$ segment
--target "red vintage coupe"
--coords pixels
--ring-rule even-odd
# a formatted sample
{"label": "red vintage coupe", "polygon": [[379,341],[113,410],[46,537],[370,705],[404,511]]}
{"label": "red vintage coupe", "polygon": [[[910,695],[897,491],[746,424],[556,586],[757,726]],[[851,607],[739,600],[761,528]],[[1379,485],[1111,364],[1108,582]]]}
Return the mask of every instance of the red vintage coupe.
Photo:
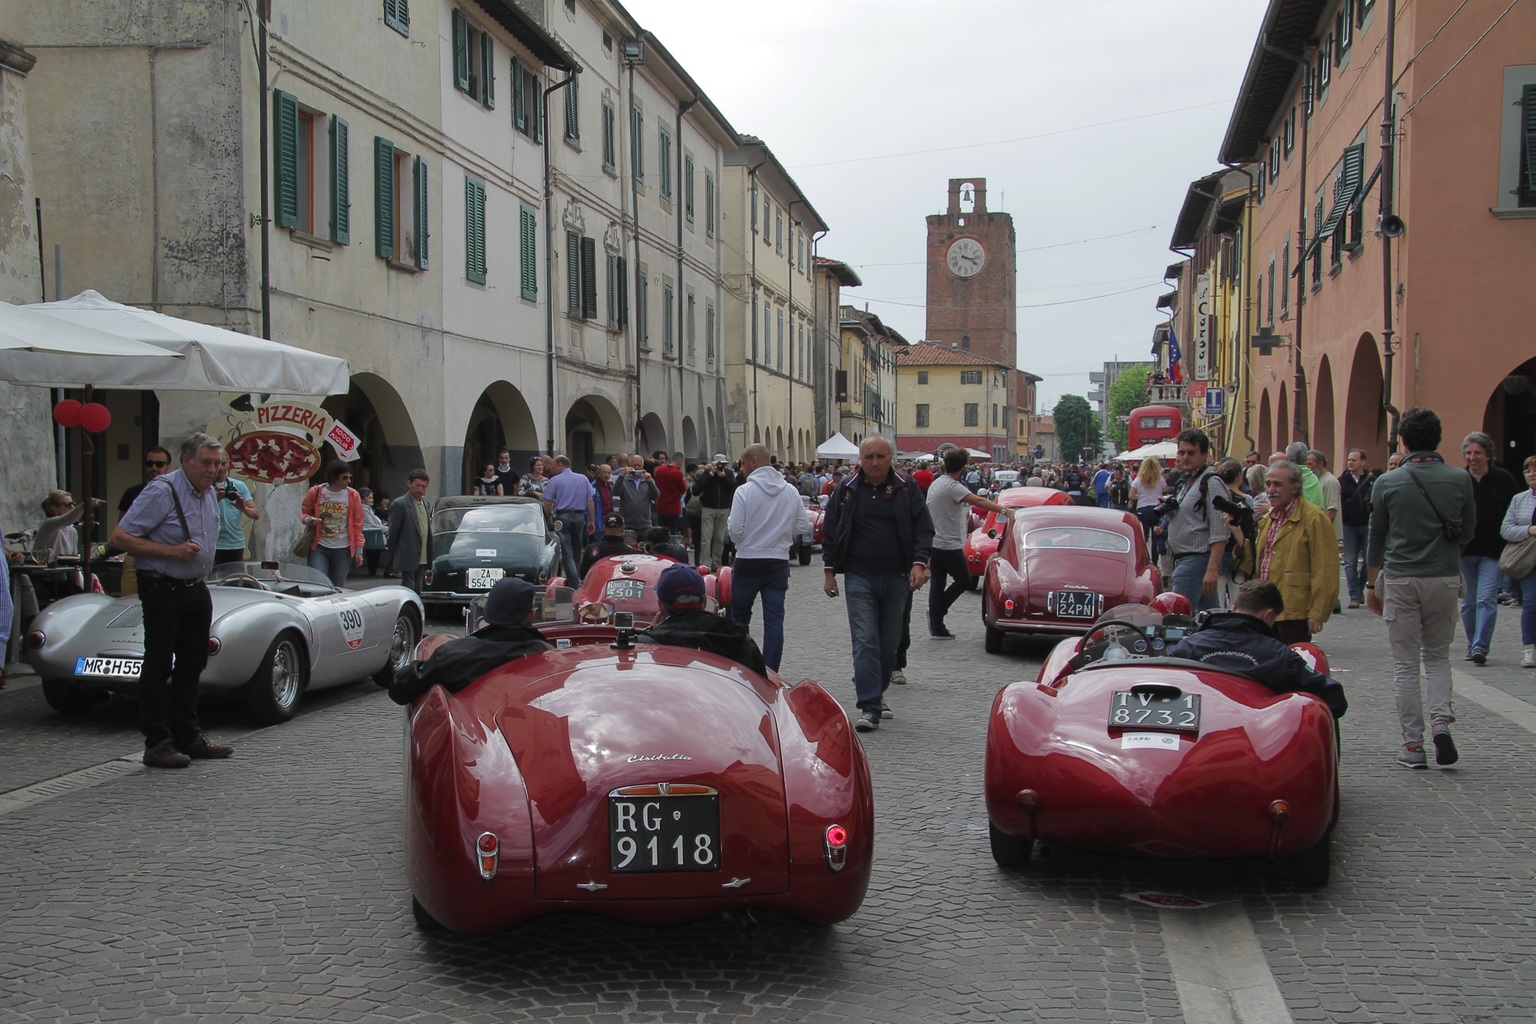
{"label": "red vintage coupe", "polygon": [[[659,608],[653,589],[662,572],[675,563],[673,559],[649,554],[608,555],[594,562],[575,591],[573,599],[577,608],[594,607],[594,615],[606,604],[611,611],[632,613],[642,626],[651,620]],[[705,579],[707,597],[721,607],[729,607],[731,570],[726,566],[715,572],[706,567],[699,567]],[[548,585],[549,592],[573,585],[562,577],[555,577]]]}
{"label": "red vintage coupe", "polygon": [[[1252,677],[1165,655],[1183,636],[1192,620],[1137,605],[1109,611],[1085,637],[1061,641],[1051,653],[1036,680],[1004,686],[993,702],[986,745],[985,790],[992,854],[1000,866],[1021,867],[1031,859],[1035,841],[1120,855],[1183,858],[1290,858],[1295,880],[1304,885],[1324,884],[1329,876],[1330,836],[1339,814],[1336,729],[1332,713],[1322,699],[1302,692],[1278,693]],[[1296,645],[1313,666],[1326,675],[1328,665],[1319,648]]]}
{"label": "red vintage coupe", "polygon": [[[976,590],[985,571],[987,561],[998,548],[999,537],[1003,531],[997,513],[987,512],[979,518],[977,526],[970,531],[965,542],[964,553],[971,576],[971,589]],[[1045,506],[1064,506],[1074,504],[1066,493],[1053,488],[1021,486],[1008,488],[999,492],[995,500],[1006,508],[1014,509]],[[977,506],[970,506],[972,516],[978,511]]]}
{"label": "red vintage coupe", "polygon": [[[572,621],[569,590],[546,602],[565,617],[538,626],[558,649],[513,661],[454,692],[435,686],[409,707],[406,743],[406,862],[417,923],[471,935],[491,932],[554,910],[590,912],[642,923],[675,922],[741,909],[770,909],[824,924],[849,918],[863,902],[870,875],[874,816],[869,764],[849,720],[835,700],[813,680],[788,683],[771,672],[763,677],[726,658],[690,648],[636,643],[625,613],[609,610],[602,625]],[[417,651],[421,658],[445,638],[428,637]]]}
{"label": "red vintage coupe", "polygon": [[1003,532],[997,555],[988,561],[983,579],[982,613],[986,651],[1000,654],[1006,634],[1082,634],[1104,611],[1123,604],[1148,604],[1161,588],[1160,573],[1151,561],[1140,523],[1128,512],[1070,505],[1018,509]]}

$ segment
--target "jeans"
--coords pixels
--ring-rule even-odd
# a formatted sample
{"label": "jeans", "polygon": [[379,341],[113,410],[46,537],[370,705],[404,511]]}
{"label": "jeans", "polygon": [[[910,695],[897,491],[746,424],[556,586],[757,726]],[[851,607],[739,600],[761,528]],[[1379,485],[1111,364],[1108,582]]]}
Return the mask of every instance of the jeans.
{"label": "jeans", "polygon": [[731,578],[731,619],[744,627],[750,626],[754,601],[761,593],[764,619],[762,652],[766,666],[777,673],[780,666],[784,645],[784,608],[790,573],[788,560],[737,558]]}
{"label": "jeans", "polygon": [[306,560],[309,567],[325,574],[337,589],[344,588],[352,563],[353,557],[348,547],[336,548],[318,546],[311,549]]}
{"label": "jeans", "polygon": [[1203,580],[1209,561],[1209,552],[1181,556],[1176,559],[1172,575],[1171,588],[1174,592],[1181,594],[1189,601],[1194,611],[1213,610],[1219,608],[1219,593],[1207,596],[1203,592]]}
{"label": "jeans", "polygon": [[879,710],[883,702],[882,696],[896,667],[897,649],[901,639],[911,588],[908,574],[890,574],[871,576],[848,572],[845,577],[845,597],[850,629],[857,704],[861,710]]}
{"label": "jeans", "polygon": [[1343,524],[1344,575],[1350,600],[1357,603],[1363,600],[1363,585],[1367,579],[1365,564],[1368,541],[1368,524],[1355,525]]}
{"label": "jeans", "polygon": [[[1455,720],[1452,708],[1452,681],[1448,650],[1454,634],[1457,603],[1461,582],[1460,577],[1379,577],[1377,586],[1382,589],[1383,617],[1386,621],[1400,725],[1405,746],[1422,744],[1424,725],[1424,699],[1427,695],[1432,721],[1449,724]],[[1419,689],[1422,668],[1424,693]]]}
{"label": "jeans", "polygon": [[1521,641],[1523,645],[1536,644],[1536,573],[1532,573],[1521,579],[1512,582],[1522,600],[1521,625]]}
{"label": "jeans", "polygon": [[932,571],[929,594],[928,611],[930,633],[945,629],[945,617],[948,611],[969,586],[970,574],[962,549],[951,550],[934,548],[930,552],[930,567]]}
{"label": "jeans", "polygon": [[139,723],[148,749],[170,738],[179,748],[191,744],[201,732],[197,712],[199,677],[207,663],[212,614],[212,600],[206,585],[182,586],[169,580],[140,578],[139,589],[144,631],[144,657],[139,686]]}
{"label": "jeans", "polygon": [[704,507],[701,514],[701,533],[699,559],[699,564],[715,569],[720,567],[727,536],[727,526],[730,509],[726,508],[717,509]]}
{"label": "jeans", "polygon": [[565,585],[574,588],[579,585],[581,578],[579,566],[579,551],[585,546],[586,528],[585,513],[558,513],[555,520],[561,525],[556,534],[560,549],[562,572],[566,581]]}
{"label": "jeans", "polygon": [[1461,599],[1460,614],[1469,649],[1486,654],[1490,649],[1497,618],[1497,596],[1500,573],[1496,557],[1463,555],[1460,560],[1461,574],[1465,584],[1465,593]]}
{"label": "jeans", "polygon": [[1109,495],[1107,492],[1095,492],[1095,499],[1098,508],[1108,508],[1110,504]]}

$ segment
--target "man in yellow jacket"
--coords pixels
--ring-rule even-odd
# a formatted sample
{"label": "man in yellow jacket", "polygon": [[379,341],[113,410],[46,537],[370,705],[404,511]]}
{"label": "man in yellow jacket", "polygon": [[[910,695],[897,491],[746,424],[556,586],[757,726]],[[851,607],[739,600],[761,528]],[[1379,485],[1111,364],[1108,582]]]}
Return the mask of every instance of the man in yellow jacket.
{"label": "man in yellow jacket", "polygon": [[1266,477],[1267,509],[1257,522],[1254,545],[1246,552],[1242,567],[1251,578],[1271,581],[1281,590],[1285,608],[1274,623],[1275,634],[1286,644],[1308,641],[1323,628],[1337,601],[1339,590],[1339,561],[1334,527],[1322,509],[1302,497],[1302,470],[1297,464],[1283,459],[1269,465]]}

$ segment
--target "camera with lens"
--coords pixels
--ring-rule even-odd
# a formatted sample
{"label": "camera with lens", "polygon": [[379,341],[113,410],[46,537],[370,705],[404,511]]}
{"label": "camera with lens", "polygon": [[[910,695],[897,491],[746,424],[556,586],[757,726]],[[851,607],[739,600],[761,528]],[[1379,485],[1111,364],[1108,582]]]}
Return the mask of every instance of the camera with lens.
{"label": "camera with lens", "polygon": [[1166,494],[1154,507],[1156,512],[1161,516],[1171,516],[1179,509],[1179,498],[1174,494]]}
{"label": "camera with lens", "polygon": [[1214,495],[1211,500],[1213,507],[1230,517],[1231,521],[1241,529],[1245,539],[1252,540],[1256,533],[1256,527],[1253,509],[1247,504],[1222,495]]}

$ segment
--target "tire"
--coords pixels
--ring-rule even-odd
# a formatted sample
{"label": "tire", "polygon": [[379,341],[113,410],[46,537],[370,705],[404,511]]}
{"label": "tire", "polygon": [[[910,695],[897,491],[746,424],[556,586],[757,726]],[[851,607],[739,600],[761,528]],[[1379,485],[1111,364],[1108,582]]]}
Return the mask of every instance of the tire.
{"label": "tire", "polygon": [[799,564],[803,566],[809,565],[812,560],[812,545],[801,540],[798,545],[798,556]]}
{"label": "tire", "polygon": [[101,695],[91,690],[74,685],[65,680],[45,679],[41,683],[46,702],[56,712],[67,717],[78,717],[87,714],[101,700]]}
{"label": "tire", "polygon": [[1328,884],[1331,871],[1331,828],[1312,847],[1293,858],[1291,867],[1293,878],[1297,885],[1305,887],[1318,887]]}
{"label": "tire", "polygon": [[292,719],[307,683],[307,656],[298,634],[286,630],[274,639],[244,690],[248,712],[253,719],[264,725],[278,724]]}
{"label": "tire", "polygon": [[389,651],[385,665],[371,677],[380,688],[387,688],[393,683],[397,670],[410,664],[414,650],[421,636],[422,630],[412,611],[407,608],[401,610],[394,625],[389,644]]}
{"label": "tire", "polygon": [[1032,857],[1034,842],[1028,838],[1010,835],[999,830],[996,826],[989,823],[989,839],[991,851],[994,860],[1000,867],[1014,869],[1026,867]]}
{"label": "tire", "polygon": [[419,930],[428,932],[443,931],[443,926],[427,912],[420,902],[413,896],[411,900],[412,915]]}
{"label": "tire", "polygon": [[989,654],[1003,654],[1003,632],[987,624],[986,619],[986,602],[984,597],[983,600],[984,651]]}
{"label": "tire", "polygon": [[972,574],[969,577],[968,589],[973,592],[977,591],[980,587],[982,579],[981,576]]}

